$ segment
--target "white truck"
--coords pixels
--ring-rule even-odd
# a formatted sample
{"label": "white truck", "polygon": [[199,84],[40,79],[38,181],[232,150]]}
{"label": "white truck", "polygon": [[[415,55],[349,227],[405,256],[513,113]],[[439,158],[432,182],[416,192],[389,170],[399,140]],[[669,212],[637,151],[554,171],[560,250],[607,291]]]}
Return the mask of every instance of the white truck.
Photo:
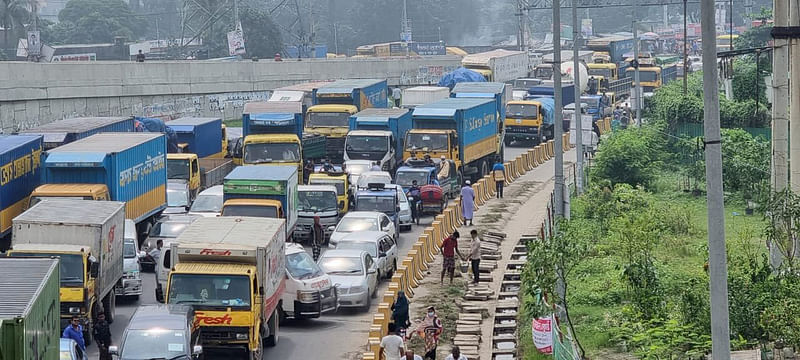
{"label": "white truck", "polygon": [[112,201],[66,200],[43,200],[13,219],[13,229],[12,246],[7,255],[13,257],[60,257],[60,282],[61,328],[67,327],[73,315],[80,317],[84,330],[84,339],[89,343],[97,312],[102,309],[108,322],[113,322],[115,315],[115,287],[120,286],[123,275],[123,245],[125,210],[125,203]]}
{"label": "white truck", "polygon": [[529,56],[524,52],[499,49],[486,52],[466,55],[462,59],[461,63],[463,67],[477,72],[481,74],[490,82],[506,82],[521,78],[527,77],[529,72]]}
{"label": "white truck", "polygon": [[304,318],[318,318],[324,313],[338,310],[338,295],[329,276],[323,272],[301,245],[294,243],[288,243],[285,250],[286,258],[286,284],[279,307],[281,319],[289,317],[297,319]]}
{"label": "white truck", "polygon": [[402,102],[401,106],[408,109],[412,109],[418,106],[427,104],[450,97],[450,89],[446,87],[428,86],[418,86],[405,89],[402,93]]}
{"label": "white truck", "polygon": [[194,326],[200,328],[200,346],[207,347],[237,348],[248,351],[251,359],[261,359],[263,355],[263,345],[274,346],[278,340],[280,301],[285,289],[286,267],[285,245],[286,241],[286,220],[271,218],[235,217],[219,217],[215,218],[202,218],[192,223],[170,247],[172,269],[169,274],[166,295],[166,304],[182,304],[194,306]]}

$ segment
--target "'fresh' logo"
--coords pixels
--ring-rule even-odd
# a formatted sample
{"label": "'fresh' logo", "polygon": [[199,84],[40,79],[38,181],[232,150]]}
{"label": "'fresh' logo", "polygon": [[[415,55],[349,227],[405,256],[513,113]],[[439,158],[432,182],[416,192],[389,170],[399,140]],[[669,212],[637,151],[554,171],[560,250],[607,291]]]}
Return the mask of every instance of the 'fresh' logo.
{"label": "'fresh' logo", "polygon": [[202,249],[200,253],[200,255],[207,255],[226,256],[230,256],[232,251],[228,250],[222,250],[206,249]]}
{"label": "'fresh' logo", "polygon": [[208,316],[203,312],[199,311],[195,313],[195,326],[202,325],[231,325],[232,319],[229,313],[227,313],[222,316]]}

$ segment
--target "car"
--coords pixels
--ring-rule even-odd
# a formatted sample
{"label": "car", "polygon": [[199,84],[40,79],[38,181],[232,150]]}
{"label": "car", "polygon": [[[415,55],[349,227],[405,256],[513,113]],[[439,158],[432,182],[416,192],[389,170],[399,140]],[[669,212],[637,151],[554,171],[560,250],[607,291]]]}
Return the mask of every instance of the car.
{"label": "car", "polygon": [[192,204],[187,215],[202,217],[215,217],[220,215],[223,204],[223,185],[215,185],[200,192]]}
{"label": "car", "polygon": [[[156,247],[158,239],[167,242],[167,241],[178,237],[197,217],[187,216],[171,216],[167,217],[163,217],[153,225],[148,234],[148,238],[143,250],[148,252]],[[143,269],[155,269],[155,259],[151,256],[147,256],[140,261]]]}
{"label": "car", "polygon": [[369,187],[369,184],[375,183],[390,184],[392,183],[392,177],[388,172],[384,171],[369,171],[361,174],[358,178],[357,189],[365,189]]}
{"label": "car", "polygon": [[85,351],[81,350],[76,341],[72,339],[60,338],[60,351],[59,360],[88,360],[88,357]]}
{"label": "car", "polygon": [[397,245],[390,235],[385,232],[379,231],[362,231],[349,234],[340,240],[337,245],[336,249],[353,249],[366,251],[372,256],[375,261],[377,266],[379,279],[383,276],[387,278],[391,278],[397,268],[397,262],[398,252]]}
{"label": "car", "polygon": [[184,214],[188,212],[190,208],[190,199],[191,193],[189,189],[189,185],[187,180],[179,179],[169,179],[167,183],[167,208],[161,213],[166,215],[177,214]]}
{"label": "car", "polygon": [[352,191],[356,191],[355,185],[357,184],[358,179],[360,175],[371,170],[372,165],[372,161],[368,160],[346,160],[343,166],[345,171],[348,175]]}
{"label": "car", "polygon": [[147,305],[138,307],[132,316],[127,328],[124,332],[119,346],[109,346],[109,352],[113,355],[117,355],[120,360],[157,359],[194,359],[202,355],[203,349],[199,342],[199,331],[193,331],[194,313],[191,307],[182,305]]}
{"label": "car", "polygon": [[371,304],[371,299],[375,296],[378,283],[377,266],[371,255],[364,250],[341,250],[333,249],[325,252],[318,260],[318,264],[323,271],[329,275],[337,290],[340,307],[359,307],[365,311],[369,311]]}
{"label": "car", "polygon": [[393,223],[389,217],[381,212],[367,211],[353,211],[344,215],[337,225],[331,229],[332,232],[329,241],[329,248],[335,248],[339,240],[344,237],[353,232],[366,231],[382,231],[386,232],[396,239],[396,229]]}
{"label": "car", "polygon": [[[140,252],[136,238],[132,238],[128,237],[128,225],[129,219],[126,219],[125,224],[126,235],[123,241],[123,271],[122,286],[115,287],[115,295],[120,296],[138,298],[142,293],[142,282],[140,272],[141,271],[140,258],[143,252]],[[135,235],[135,226],[134,233]]]}
{"label": "car", "polygon": [[411,212],[410,203],[406,195],[401,186],[394,184],[388,184],[384,186],[388,189],[394,188],[397,192],[398,203],[400,207],[400,211],[398,215],[399,225],[399,230],[407,229],[405,231],[410,231],[412,227],[413,221]]}

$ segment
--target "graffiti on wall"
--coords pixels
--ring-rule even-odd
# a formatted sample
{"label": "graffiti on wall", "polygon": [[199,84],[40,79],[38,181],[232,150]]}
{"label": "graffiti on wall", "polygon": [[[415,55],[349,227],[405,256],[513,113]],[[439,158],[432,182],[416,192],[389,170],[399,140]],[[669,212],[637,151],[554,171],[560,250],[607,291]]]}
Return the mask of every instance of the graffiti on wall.
{"label": "graffiti on wall", "polygon": [[402,85],[425,85],[429,84],[433,85],[437,84],[440,79],[443,75],[456,69],[458,67],[454,65],[447,66],[431,65],[429,66],[419,66],[416,72],[411,71],[403,72],[398,82]]}
{"label": "graffiti on wall", "polygon": [[241,112],[245,103],[253,101],[267,101],[271,93],[270,91],[255,91],[253,92],[236,92],[177,98],[166,101],[156,101],[150,104],[141,104],[133,108],[133,115],[161,118],[167,120],[185,116],[216,116],[226,119],[237,118],[241,116]]}

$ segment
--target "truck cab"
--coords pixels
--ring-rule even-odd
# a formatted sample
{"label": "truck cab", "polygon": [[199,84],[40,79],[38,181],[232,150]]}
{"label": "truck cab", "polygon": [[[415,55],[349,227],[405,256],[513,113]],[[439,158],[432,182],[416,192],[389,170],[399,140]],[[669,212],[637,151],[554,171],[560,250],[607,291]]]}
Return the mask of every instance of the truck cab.
{"label": "truck cab", "polygon": [[543,123],[543,113],[542,104],[536,99],[530,99],[526,100],[515,100],[509,101],[506,107],[505,134],[504,142],[507,147],[513,142],[526,141],[533,141],[537,143],[543,143],[546,135],[541,130]]}
{"label": "truck cab", "polygon": [[[640,85],[644,93],[651,93],[662,86],[662,80],[661,75],[662,71],[661,67],[653,65],[640,65],[639,70]],[[626,69],[626,76],[635,79],[635,68],[630,67]]]}
{"label": "truck cab", "polygon": [[381,168],[385,171],[390,171],[396,168],[397,165],[395,148],[397,140],[391,131],[369,130],[352,130],[347,135],[345,142],[344,160],[369,160],[378,163]]}
{"label": "truck cab", "polygon": [[336,288],[327,274],[323,272],[301,245],[294,243],[287,243],[285,248],[286,260],[286,286],[282,296],[279,310],[281,319],[288,318],[300,319],[305,318],[318,318],[324,313],[337,311],[339,306]]}
{"label": "truck cab", "polygon": [[32,193],[29,201],[28,208],[32,207],[39,202],[46,199],[66,199],[89,200],[100,200],[104,201],[110,198],[108,188],[102,184],[47,184],[38,186]]}
{"label": "truck cab", "polygon": [[258,217],[283,218],[285,214],[280,201],[263,199],[232,199],[224,202],[220,216],[239,216]]}
{"label": "truck cab", "polygon": [[243,165],[287,165],[297,167],[298,171],[302,174],[303,164],[301,152],[302,149],[300,140],[296,135],[286,134],[262,134],[260,135],[249,135],[244,139],[243,148]]}
{"label": "truck cab", "polygon": [[284,219],[288,222],[286,227],[287,232],[286,237],[290,238],[295,230],[298,216],[297,210],[298,196],[297,192],[298,182],[296,168],[289,166],[259,167],[242,166],[237,168],[225,177],[223,188],[223,204],[220,216],[237,216],[260,217]]}
{"label": "truck cab", "polygon": [[443,154],[447,159],[455,160],[457,168],[462,167],[459,159],[459,148],[456,130],[434,129],[411,129],[407,134],[404,143],[404,148],[403,158],[405,162],[414,155],[421,160],[425,155],[429,155],[433,159],[439,159]]}
{"label": "truck cab", "polygon": [[305,130],[307,133],[326,136],[326,151],[331,158],[335,161],[343,161],[345,137],[349,130],[349,118],[359,112],[359,108],[353,105],[341,104],[326,104],[324,105],[315,105],[308,108],[306,116]]}
{"label": "truck cab", "polygon": [[197,155],[192,153],[167,153],[167,180],[184,180],[188,182],[189,188],[192,194],[192,200],[200,190],[200,174],[199,159]]}
{"label": "truck cab", "polygon": [[308,185],[330,185],[336,188],[339,213],[342,214],[346,213],[351,208],[351,186],[350,186],[348,174],[344,172],[338,171],[336,172],[317,172],[310,174],[308,181]]}
{"label": "truck cab", "polygon": [[[398,189],[387,189],[384,183],[370,183],[367,189],[359,190],[355,195],[355,211],[370,211],[381,212],[385,214],[390,218],[394,225],[394,229],[399,229],[399,216],[400,208],[397,193]],[[395,241],[397,240],[395,232]]]}
{"label": "truck cab", "polygon": [[294,234],[295,238],[304,239],[312,239],[314,218],[318,216],[325,233],[325,239],[329,238],[331,232],[328,228],[337,224],[339,217],[338,193],[336,187],[331,185],[300,185],[298,188],[298,224],[297,229]]}

